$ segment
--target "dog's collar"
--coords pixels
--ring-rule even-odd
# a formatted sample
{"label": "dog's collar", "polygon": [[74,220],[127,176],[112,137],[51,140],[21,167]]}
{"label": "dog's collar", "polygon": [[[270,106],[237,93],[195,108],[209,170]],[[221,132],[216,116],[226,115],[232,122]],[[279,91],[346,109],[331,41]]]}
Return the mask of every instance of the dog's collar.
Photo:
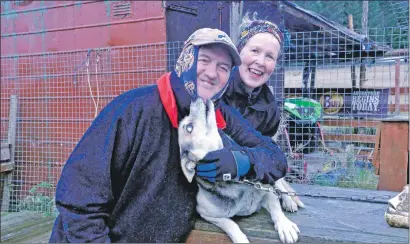
{"label": "dog's collar", "polygon": [[[171,87],[170,76],[171,73],[167,73],[163,75],[158,79],[157,84],[161,101],[170,120],[174,128],[178,128],[178,113],[177,106],[174,94]],[[215,115],[216,117],[217,128],[222,129],[226,128],[226,121],[225,121],[221,112],[218,108]]]}

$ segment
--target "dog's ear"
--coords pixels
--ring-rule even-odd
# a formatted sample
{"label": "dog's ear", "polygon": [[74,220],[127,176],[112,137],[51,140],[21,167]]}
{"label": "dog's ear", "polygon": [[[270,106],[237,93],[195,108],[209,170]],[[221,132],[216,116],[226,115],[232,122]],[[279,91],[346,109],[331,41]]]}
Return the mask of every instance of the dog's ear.
{"label": "dog's ear", "polygon": [[206,116],[207,126],[209,129],[210,130],[217,130],[216,119],[215,110],[213,102],[211,100],[207,100],[206,106],[207,106]]}
{"label": "dog's ear", "polygon": [[189,116],[191,116],[195,114],[196,112],[196,102],[195,100],[191,100],[190,107]]}
{"label": "dog's ear", "polygon": [[204,122],[206,121],[206,106],[202,98],[198,97],[196,100],[192,101],[191,100],[190,108],[190,112],[189,116],[192,118],[197,119]]}

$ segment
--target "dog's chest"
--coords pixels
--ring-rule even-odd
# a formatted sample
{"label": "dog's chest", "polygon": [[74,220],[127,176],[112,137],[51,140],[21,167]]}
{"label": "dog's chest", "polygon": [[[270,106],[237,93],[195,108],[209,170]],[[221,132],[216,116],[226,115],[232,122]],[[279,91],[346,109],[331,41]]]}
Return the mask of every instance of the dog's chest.
{"label": "dog's chest", "polygon": [[199,184],[199,192],[197,198],[198,207],[197,209],[200,214],[202,212],[215,217],[231,217],[235,215],[244,216],[249,215],[259,210],[263,199],[266,193],[262,191],[258,190],[251,186],[242,184],[237,184],[221,185],[218,187],[217,185],[213,185],[212,189],[206,187],[202,184]]}
{"label": "dog's chest", "polygon": [[246,187],[243,194],[241,198],[239,198],[236,202],[237,208],[236,206],[236,211],[235,215],[242,216],[246,216],[252,214],[257,211],[261,208],[261,204],[266,192],[261,191],[256,189],[252,186],[246,186]]}

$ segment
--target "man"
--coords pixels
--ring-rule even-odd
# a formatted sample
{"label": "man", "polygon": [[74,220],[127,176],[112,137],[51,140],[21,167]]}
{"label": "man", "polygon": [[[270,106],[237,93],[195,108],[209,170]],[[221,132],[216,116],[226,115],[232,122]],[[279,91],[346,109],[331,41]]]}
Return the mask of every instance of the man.
{"label": "man", "polygon": [[233,178],[244,176],[267,183],[272,183],[285,175],[287,163],[283,153],[268,138],[264,138],[229,107],[218,102],[228,83],[233,66],[240,66],[240,56],[227,34],[219,30],[205,28],[194,32],[185,44],[174,71],[163,75],[156,84],[128,91],[117,97],[103,109],[81,139],[66,162],[56,190],[56,205],[60,214],[56,220],[51,237],[49,242],[183,242],[192,229],[195,215],[195,199],[197,188],[195,183],[189,184],[184,176],[181,167],[177,134],[178,122],[189,113],[190,100],[199,96],[205,99],[212,99],[216,105],[217,125],[243,148],[239,150],[247,156],[235,161],[234,152],[227,148],[209,153],[204,159],[206,168],[197,168],[198,174],[211,181],[222,180],[222,175],[229,175]]}

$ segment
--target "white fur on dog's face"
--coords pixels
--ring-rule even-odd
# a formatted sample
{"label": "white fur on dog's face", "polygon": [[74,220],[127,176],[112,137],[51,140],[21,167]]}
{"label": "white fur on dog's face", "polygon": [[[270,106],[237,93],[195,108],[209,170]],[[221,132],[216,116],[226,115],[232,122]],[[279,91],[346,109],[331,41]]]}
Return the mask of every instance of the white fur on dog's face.
{"label": "white fur on dog's face", "polygon": [[[190,114],[181,121],[178,130],[178,137],[180,149],[181,163],[181,167],[185,176],[190,183],[195,175],[195,163],[201,159],[210,151],[221,149],[223,146],[222,142],[217,130],[215,115],[215,110],[212,101],[208,100],[207,105],[200,97],[195,101],[191,102],[190,109]],[[217,133],[217,136],[214,134]]]}

